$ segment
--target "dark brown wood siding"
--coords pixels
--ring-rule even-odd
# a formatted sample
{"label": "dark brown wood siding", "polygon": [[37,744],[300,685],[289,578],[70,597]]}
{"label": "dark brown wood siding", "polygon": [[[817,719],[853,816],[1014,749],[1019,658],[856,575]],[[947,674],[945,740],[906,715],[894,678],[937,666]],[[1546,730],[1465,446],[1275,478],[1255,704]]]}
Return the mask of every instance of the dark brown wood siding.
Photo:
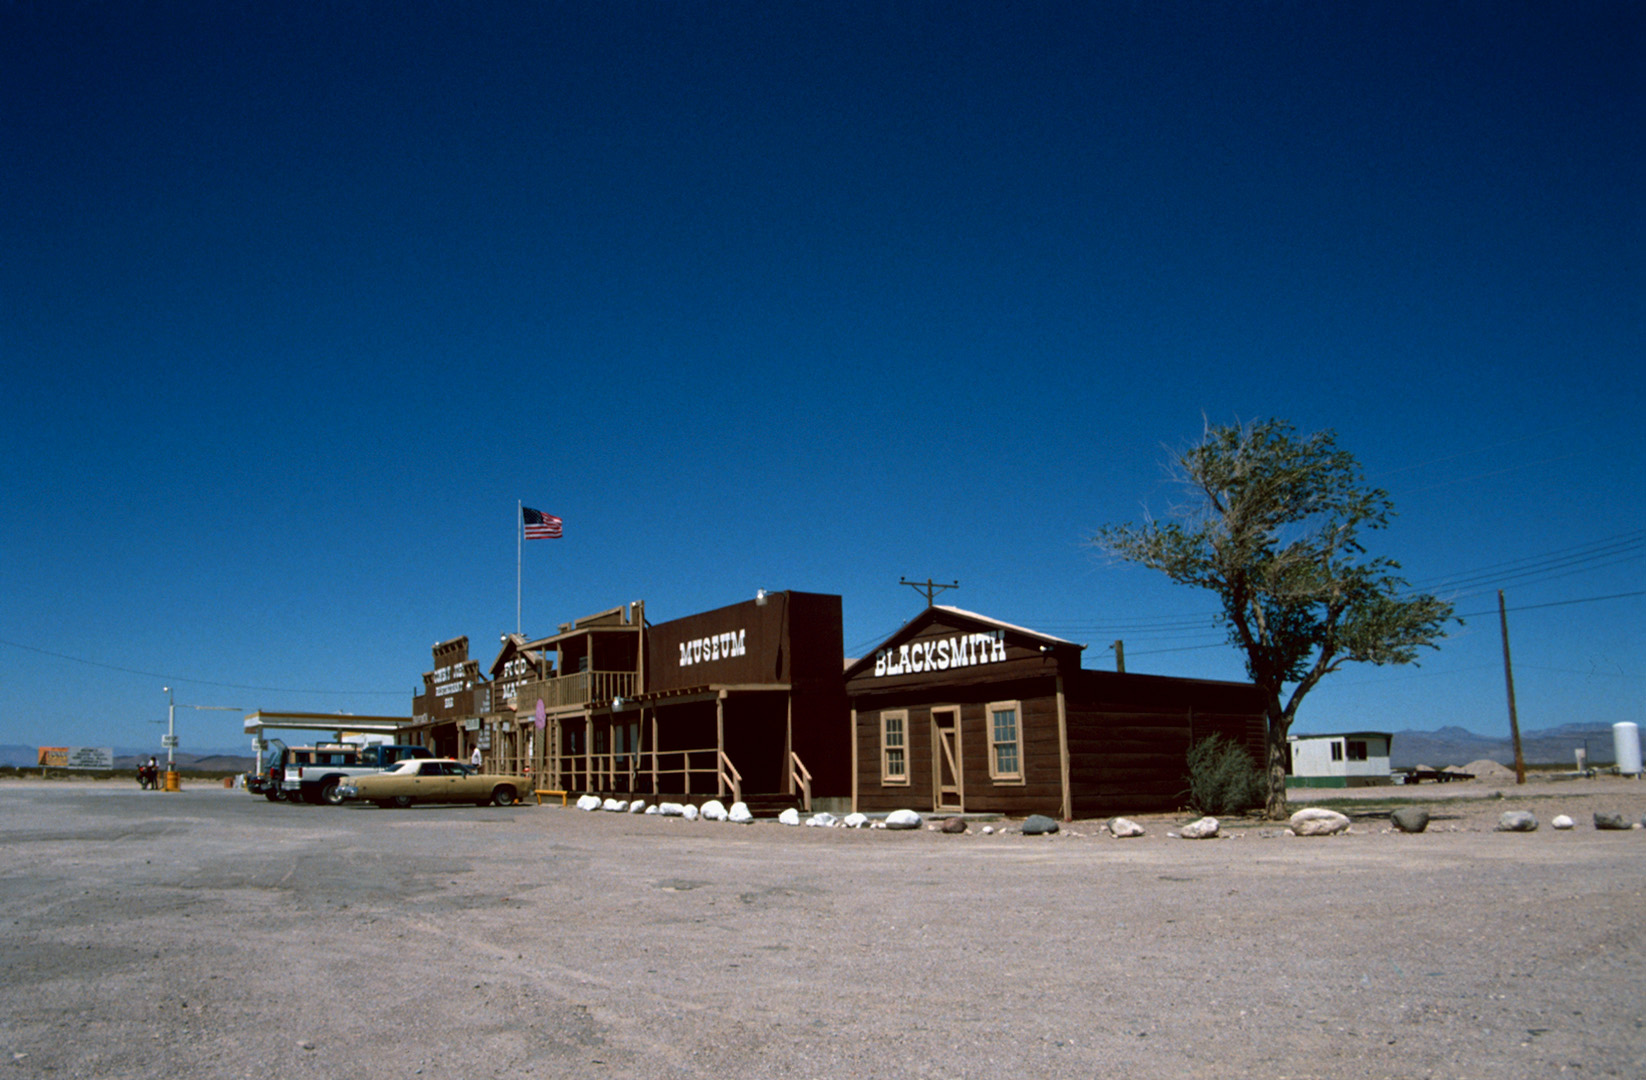
{"label": "dark brown wood siding", "polygon": [[[904,808],[934,811],[932,709],[947,706],[961,707],[961,749],[965,810],[1012,815],[1062,812],[1061,747],[1058,735],[1056,672],[1062,673],[1066,704],[1071,810],[1077,816],[1172,810],[1184,805],[1188,750],[1194,743],[1216,732],[1234,740],[1261,762],[1265,725],[1262,693],[1250,685],[1078,669],[1078,657],[1015,647],[1009,630],[1006,661],[910,675],[873,676],[867,659],[854,667],[847,694],[857,711],[858,809],[872,813]],[[1023,782],[996,782],[989,775],[988,703],[1018,700]],[[887,709],[907,709],[909,782],[906,786],[881,783],[880,718]],[[950,629],[932,626],[910,640],[927,640]]]}

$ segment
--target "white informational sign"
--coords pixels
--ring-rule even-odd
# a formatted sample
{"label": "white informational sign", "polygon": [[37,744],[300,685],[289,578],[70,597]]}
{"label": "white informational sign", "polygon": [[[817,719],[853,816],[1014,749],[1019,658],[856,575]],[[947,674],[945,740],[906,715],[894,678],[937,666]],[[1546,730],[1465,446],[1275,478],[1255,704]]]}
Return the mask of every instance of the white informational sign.
{"label": "white informational sign", "polygon": [[178,735],[173,734],[162,735],[161,743],[162,747],[167,749],[177,748],[180,744]]}
{"label": "white informational sign", "polygon": [[72,769],[109,770],[114,769],[114,756],[112,748],[90,747],[40,747],[39,752],[39,763],[41,767]]}
{"label": "white informational sign", "polygon": [[68,768],[110,770],[114,769],[114,756],[112,748],[90,747],[69,747]]}

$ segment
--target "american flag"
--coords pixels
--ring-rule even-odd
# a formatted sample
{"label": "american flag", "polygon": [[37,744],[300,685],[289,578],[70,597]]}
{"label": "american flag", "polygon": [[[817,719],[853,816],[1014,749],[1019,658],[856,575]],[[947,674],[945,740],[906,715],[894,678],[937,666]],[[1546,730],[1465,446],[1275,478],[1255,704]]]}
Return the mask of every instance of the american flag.
{"label": "american flag", "polygon": [[562,520],[558,517],[546,514],[534,509],[521,507],[525,539],[562,539]]}

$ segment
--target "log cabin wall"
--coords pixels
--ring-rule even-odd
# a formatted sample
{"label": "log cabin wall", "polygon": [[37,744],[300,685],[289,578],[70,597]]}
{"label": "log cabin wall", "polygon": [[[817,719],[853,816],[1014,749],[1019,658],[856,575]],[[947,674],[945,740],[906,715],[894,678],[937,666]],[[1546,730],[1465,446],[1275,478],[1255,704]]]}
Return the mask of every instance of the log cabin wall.
{"label": "log cabin wall", "polygon": [[[1062,800],[1061,769],[1055,677],[936,688],[929,694],[903,692],[873,703],[858,697],[857,754],[859,765],[858,810],[871,813],[907,808],[931,812],[938,809],[938,764],[943,757],[942,740],[932,714],[958,711],[959,724],[957,744],[962,809],[968,812],[992,812],[1020,816],[1032,813],[1059,814]],[[989,707],[1016,703],[1018,770],[1001,778],[991,767],[996,748],[991,739]],[[905,780],[887,779],[883,742],[887,716],[904,718]]]}
{"label": "log cabin wall", "polygon": [[1105,816],[1118,813],[1167,811],[1183,807],[1187,793],[1187,753],[1194,744],[1217,733],[1243,746],[1257,764],[1263,760],[1264,714],[1262,692],[1247,684],[1082,670],[1066,679],[1072,799],[1076,816]]}
{"label": "log cabin wall", "polygon": [[[1215,732],[1237,741],[1261,763],[1265,720],[1261,693],[1247,684],[1082,670],[1081,646],[956,609],[933,606],[847,670],[847,694],[854,713],[855,808],[868,813],[897,809],[1089,816],[1176,809],[1184,803],[1188,748]],[[1004,751],[992,713],[1008,714],[1015,723],[1014,744]],[[948,715],[959,718],[954,733],[943,731]],[[952,755],[960,782],[945,774]]]}

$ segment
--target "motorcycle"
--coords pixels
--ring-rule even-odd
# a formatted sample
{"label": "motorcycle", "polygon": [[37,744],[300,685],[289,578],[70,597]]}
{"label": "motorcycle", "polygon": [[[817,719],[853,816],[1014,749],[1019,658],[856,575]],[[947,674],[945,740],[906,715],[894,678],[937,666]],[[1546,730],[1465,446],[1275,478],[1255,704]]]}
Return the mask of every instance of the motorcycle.
{"label": "motorcycle", "polygon": [[160,785],[158,765],[144,764],[137,767],[137,778],[140,788],[144,790],[158,790]]}

